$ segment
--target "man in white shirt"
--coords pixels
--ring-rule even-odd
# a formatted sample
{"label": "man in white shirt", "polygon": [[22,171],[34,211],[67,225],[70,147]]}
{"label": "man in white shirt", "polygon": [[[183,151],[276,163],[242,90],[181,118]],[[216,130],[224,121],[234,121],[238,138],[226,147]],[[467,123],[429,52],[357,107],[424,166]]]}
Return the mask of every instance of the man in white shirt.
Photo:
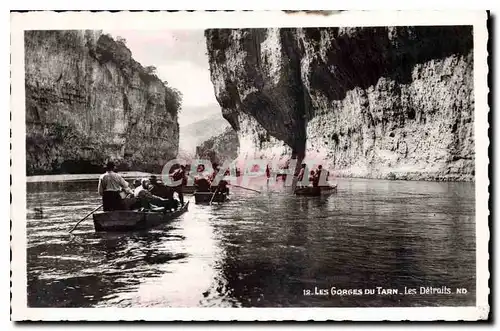
{"label": "man in white shirt", "polygon": [[106,211],[119,210],[123,210],[124,206],[122,198],[119,193],[123,190],[129,194],[133,194],[132,190],[129,187],[128,183],[118,174],[114,172],[115,168],[115,162],[109,161],[106,166],[106,173],[100,176],[98,186],[98,193],[102,196],[103,202],[103,210]]}

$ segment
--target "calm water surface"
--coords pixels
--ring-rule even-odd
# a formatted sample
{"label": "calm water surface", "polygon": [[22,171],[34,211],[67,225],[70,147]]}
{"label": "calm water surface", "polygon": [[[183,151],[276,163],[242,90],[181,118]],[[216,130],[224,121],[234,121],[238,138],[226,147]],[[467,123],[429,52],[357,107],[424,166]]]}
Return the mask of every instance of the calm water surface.
{"label": "calm water surface", "polygon": [[[197,307],[314,307],[475,305],[475,209],[474,184],[346,179],[338,181],[338,194],[325,197],[298,197],[288,194],[284,188],[267,190],[264,185],[262,194],[233,188],[230,202],[221,205],[203,206],[195,205],[192,197],[189,211],[173,222],[146,232],[119,234],[95,233],[91,217],[69,236],[68,231],[76,222],[102,202],[96,192],[96,182],[28,183],[27,245],[28,304],[33,307]],[[404,291],[404,287],[417,289],[417,295],[304,295],[304,291],[338,288],[345,289],[373,289],[377,286]],[[449,287],[453,294],[420,295],[420,286]],[[465,288],[468,294],[455,294],[456,288]]]}

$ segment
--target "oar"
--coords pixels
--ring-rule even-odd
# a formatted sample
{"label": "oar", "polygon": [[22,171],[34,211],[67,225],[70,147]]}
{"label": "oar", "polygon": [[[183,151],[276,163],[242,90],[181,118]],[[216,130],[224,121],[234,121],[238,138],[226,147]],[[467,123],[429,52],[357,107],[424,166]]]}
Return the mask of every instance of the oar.
{"label": "oar", "polygon": [[69,232],[70,233],[75,230],[78,225],[86,219],[92,214],[102,207],[103,206],[102,204],[93,210],[82,219],[78,222],[75,225]]}
{"label": "oar", "polygon": [[209,203],[211,205],[214,198],[219,189],[219,187],[217,187]]}
{"label": "oar", "polygon": [[261,193],[260,191],[248,188],[234,184],[227,184],[235,187],[237,187],[251,191],[258,192],[256,193]]}

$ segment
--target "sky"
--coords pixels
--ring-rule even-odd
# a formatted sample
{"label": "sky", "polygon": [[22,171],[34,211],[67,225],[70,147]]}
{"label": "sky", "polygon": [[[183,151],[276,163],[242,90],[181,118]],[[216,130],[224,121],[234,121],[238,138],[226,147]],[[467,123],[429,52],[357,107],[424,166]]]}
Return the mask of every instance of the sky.
{"label": "sky", "polygon": [[156,67],[158,77],[180,91],[183,95],[182,109],[179,115],[179,126],[183,126],[220,112],[220,108],[215,98],[213,86],[210,80],[210,76],[204,31],[200,30],[107,30],[102,33],[109,33],[115,38],[119,36],[125,38],[127,47],[131,50],[133,58],[145,67],[151,65]]}

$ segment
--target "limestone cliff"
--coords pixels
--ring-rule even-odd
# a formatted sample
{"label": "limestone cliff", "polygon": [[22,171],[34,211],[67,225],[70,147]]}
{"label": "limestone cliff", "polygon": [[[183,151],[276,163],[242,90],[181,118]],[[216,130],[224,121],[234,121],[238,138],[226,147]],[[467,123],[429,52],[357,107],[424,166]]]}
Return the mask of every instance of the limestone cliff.
{"label": "limestone cliff", "polygon": [[177,113],[180,106],[180,96],[176,90],[166,86],[156,76],[133,59],[130,51],[122,41],[116,41],[98,31],[25,31],[26,140],[27,174],[100,172],[104,162],[111,158],[119,161],[119,170],[159,171],[166,160],[173,158],[177,155],[179,130],[177,120]]}
{"label": "limestone cliff", "polygon": [[237,132],[240,143],[239,155],[273,157],[277,154],[285,154],[328,166],[335,175],[378,178],[446,180],[474,180],[474,136],[473,53],[472,28],[468,26],[412,27],[241,29],[206,30],[206,36],[212,82],[224,116]]}

